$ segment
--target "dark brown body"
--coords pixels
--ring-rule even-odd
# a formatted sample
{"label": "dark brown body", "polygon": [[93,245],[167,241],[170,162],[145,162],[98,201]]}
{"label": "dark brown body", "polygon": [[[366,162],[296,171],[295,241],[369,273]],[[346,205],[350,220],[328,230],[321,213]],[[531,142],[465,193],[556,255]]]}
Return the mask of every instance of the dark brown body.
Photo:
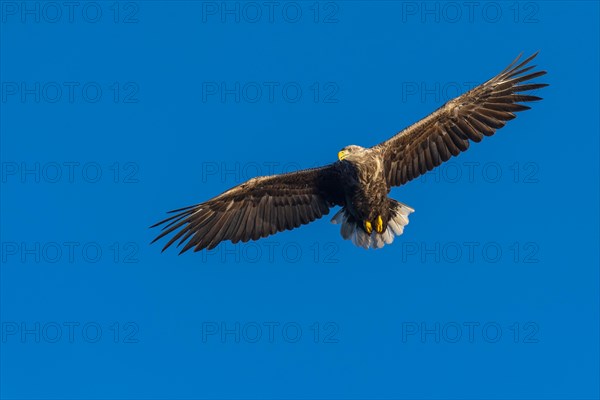
{"label": "dark brown body", "polygon": [[390,190],[385,178],[383,164],[383,158],[378,150],[364,148],[339,162],[342,170],[342,175],[347,179],[345,189],[345,206],[349,213],[357,221],[359,226],[364,229],[362,221],[374,221],[378,216],[382,217],[384,230],[386,229],[390,216],[391,200],[387,197]]}

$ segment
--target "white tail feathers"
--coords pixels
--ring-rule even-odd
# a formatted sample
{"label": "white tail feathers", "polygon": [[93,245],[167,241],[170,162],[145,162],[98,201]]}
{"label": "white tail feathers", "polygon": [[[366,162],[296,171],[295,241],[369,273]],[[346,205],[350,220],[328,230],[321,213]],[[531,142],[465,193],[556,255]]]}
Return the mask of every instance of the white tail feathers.
{"label": "white tail feathers", "polygon": [[400,202],[394,202],[391,212],[391,218],[388,222],[386,230],[380,234],[373,230],[370,235],[363,230],[356,222],[349,222],[346,208],[342,208],[332,217],[331,222],[335,224],[341,224],[341,236],[346,240],[351,239],[354,245],[367,249],[372,248],[380,248],[393,242],[395,236],[400,236],[403,232],[404,226],[409,223],[408,215],[414,211],[414,209]]}

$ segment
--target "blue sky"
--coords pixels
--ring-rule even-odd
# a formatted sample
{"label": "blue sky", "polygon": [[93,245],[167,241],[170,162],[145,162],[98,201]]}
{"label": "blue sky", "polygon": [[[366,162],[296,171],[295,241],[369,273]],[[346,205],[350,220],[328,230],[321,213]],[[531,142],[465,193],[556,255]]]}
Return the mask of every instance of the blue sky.
{"label": "blue sky", "polygon": [[[50,3],[1,1],[1,139],[1,310],[0,395],[7,399],[58,398],[599,398],[598,152],[598,4],[594,2],[425,2],[367,1],[257,3],[180,1]],[[148,244],[157,232],[147,229],[169,210],[200,202],[252,177],[331,163],[345,144],[375,145],[424,116],[454,96],[495,75],[520,53],[539,51],[536,64],[548,71],[540,101],[496,134],[422,178],[391,191],[391,196],[416,209],[402,237],[379,251],[364,251],[343,240],[328,216],[300,229],[248,244],[225,243],[212,251],[181,256]]]}

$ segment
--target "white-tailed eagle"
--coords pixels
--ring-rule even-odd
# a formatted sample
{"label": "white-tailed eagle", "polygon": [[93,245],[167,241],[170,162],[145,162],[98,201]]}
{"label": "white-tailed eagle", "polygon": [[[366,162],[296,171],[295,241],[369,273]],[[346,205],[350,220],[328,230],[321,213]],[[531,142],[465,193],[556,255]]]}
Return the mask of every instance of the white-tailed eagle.
{"label": "white-tailed eagle", "polygon": [[543,75],[545,71],[531,72],[536,67],[527,65],[538,53],[520,62],[521,55],[505,69],[493,78],[445,104],[425,118],[401,131],[390,139],[370,148],[353,145],[345,147],[338,153],[338,161],[326,166],[278,175],[253,178],[205,202],[170,212],[172,216],[152,226],[164,225],[155,241],[171,233],[175,233],[165,245],[163,251],[177,241],[182,253],[192,248],[196,251],[213,248],[223,241],[228,240],[234,243],[260,239],[284,230],[290,230],[311,222],[329,213],[332,207],[341,206],[331,221],[341,225],[341,234],[344,239],[351,239],[355,245],[366,248],[379,248],[393,241],[395,235],[401,235],[413,208],[388,197],[391,187],[403,185],[468,149],[471,142],[479,142],[486,136],[491,136],[518,112],[531,108],[520,103],[541,100],[530,93],[548,84],[526,82]]}

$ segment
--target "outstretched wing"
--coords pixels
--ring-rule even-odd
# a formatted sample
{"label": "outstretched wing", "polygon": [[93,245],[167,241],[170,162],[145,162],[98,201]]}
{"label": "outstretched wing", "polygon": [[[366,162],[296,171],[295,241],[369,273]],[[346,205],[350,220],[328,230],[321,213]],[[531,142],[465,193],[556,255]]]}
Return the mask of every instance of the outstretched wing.
{"label": "outstretched wing", "polygon": [[531,108],[518,103],[541,100],[541,98],[530,94],[521,94],[547,86],[547,84],[534,83],[522,84],[524,82],[546,74],[546,71],[527,73],[536,66],[526,66],[537,54],[537,52],[517,65],[520,55],[503,71],[493,78],[445,104],[429,116],[402,131],[390,139],[374,147],[380,150],[383,154],[387,179],[390,186],[399,186],[431,170],[442,163],[468,149],[471,141],[480,142],[484,136],[491,136],[508,121],[516,117],[515,112],[526,110]]}
{"label": "outstretched wing", "polygon": [[293,229],[313,221],[329,213],[329,209],[335,205],[342,205],[343,201],[340,174],[337,164],[278,175],[254,178],[225,192],[218,196],[203,203],[170,212],[175,214],[151,227],[156,227],[165,224],[160,234],[153,242],[171,233],[178,231],[164,247],[163,251],[179,239],[178,247],[187,241],[180,254],[192,248],[196,251],[206,248],[211,249],[225,239],[236,243],[240,241],[245,242],[268,236],[280,231]]}

